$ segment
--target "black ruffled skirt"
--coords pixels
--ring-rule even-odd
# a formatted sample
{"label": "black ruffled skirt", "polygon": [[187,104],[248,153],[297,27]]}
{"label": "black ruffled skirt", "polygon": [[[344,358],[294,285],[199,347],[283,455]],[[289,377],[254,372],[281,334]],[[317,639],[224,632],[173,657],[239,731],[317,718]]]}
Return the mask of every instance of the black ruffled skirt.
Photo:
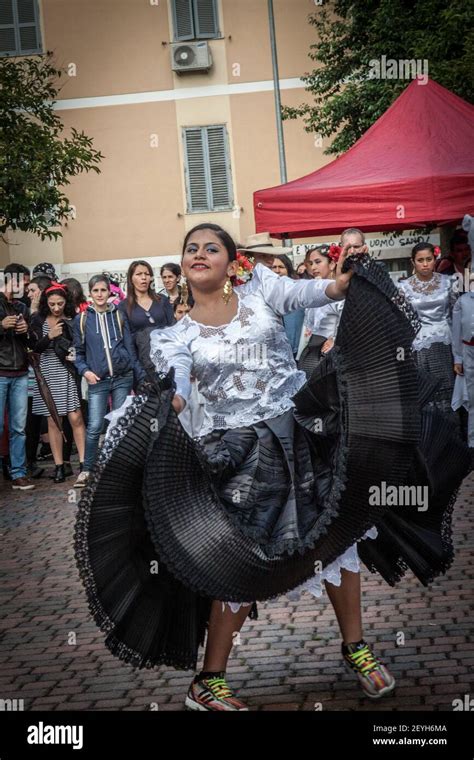
{"label": "black ruffled skirt", "polygon": [[327,339],[325,337],[318,335],[311,335],[309,342],[302,352],[298,363],[298,369],[305,372],[307,378],[308,380],[324,356],[321,350]]}
{"label": "black ruffled skirt", "polygon": [[435,407],[444,414],[451,418],[454,423],[459,425],[459,415],[451,408],[451,402],[454,390],[455,375],[453,369],[453,358],[451,345],[440,342],[434,342],[428,347],[413,352],[414,359],[419,369],[428,374],[438,382],[435,390],[430,399],[429,404]]}
{"label": "black ruffled skirt", "polygon": [[[448,568],[453,558],[450,521],[457,490],[470,465],[469,452],[450,421],[428,402],[435,389],[433,382],[418,370],[410,350],[417,324],[414,314],[380,266],[367,257],[350,262],[355,271],[344,307],[334,349],[318,363],[307,383],[294,398],[295,407],[278,417],[236,430],[218,431],[197,441],[188,437],[171,406],[174,389],[172,371],[165,378],[153,375],[111,430],[79,505],[75,536],[76,557],[92,615],[106,635],[105,643],[114,654],[139,668],[165,663],[178,668],[193,668],[204,637],[212,599],[239,602],[268,599],[301,585],[313,575],[316,561],[324,569],[375,525],[378,539],[359,542],[359,556],[371,571],[380,573],[391,586],[410,568],[424,586]],[[385,499],[387,486],[404,491],[408,485],[424,500]],[[145,348],[142,361],[149,363]]]}

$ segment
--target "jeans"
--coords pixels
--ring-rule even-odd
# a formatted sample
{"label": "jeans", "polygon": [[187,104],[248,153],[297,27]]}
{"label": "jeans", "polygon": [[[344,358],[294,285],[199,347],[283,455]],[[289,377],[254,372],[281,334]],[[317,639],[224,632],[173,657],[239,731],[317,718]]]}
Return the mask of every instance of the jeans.
{"label": "jeans", "polygon": [[0,377],[0,438],[3,433],[5,410],[7,410],[9,435],[9,443],[11,470],[10,469],[12,480],[26,476],[26,436],[25,432],[28,408],[28,373],[15,377]]}
{"label": "jeans", "polygon": [[28,397],[28,410],[26,428],[26,458],[28,466],[36,463],[37,453],[40,438],[42,417],[37,415],[33,415],[32,410],[33,397]]}
{"label": "jeans", "polygon": [[104,417],[107,412],[108,397],[112,395],[112,410],[119,408],[125,401],[133,386],[133,371],[121,376],[107,377],[95,384],[88,384],[88,419],[84,465],[84,471],[90,472],[96,460],[99,441],[103,426]]}

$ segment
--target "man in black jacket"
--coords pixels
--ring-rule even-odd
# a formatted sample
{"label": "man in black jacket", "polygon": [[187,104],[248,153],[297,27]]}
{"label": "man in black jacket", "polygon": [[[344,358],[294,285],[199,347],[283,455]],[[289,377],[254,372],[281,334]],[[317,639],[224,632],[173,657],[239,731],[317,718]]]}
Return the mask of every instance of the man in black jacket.
{"label": "man in black jacket", "polygon": [[13,490],[30,490],[36,486],[27,478],[25,446],[26,436],[25,432],[28,404],[28,361],[27,356],[28,310],[24,303],[15,299],[13,295],[22,295],[16,292],[24,268],[19,269],[19,265],[10,264],[5,267],[1,283],[0,302],[0,438],[3,433],[5,414],[7,410],[12,486]]}

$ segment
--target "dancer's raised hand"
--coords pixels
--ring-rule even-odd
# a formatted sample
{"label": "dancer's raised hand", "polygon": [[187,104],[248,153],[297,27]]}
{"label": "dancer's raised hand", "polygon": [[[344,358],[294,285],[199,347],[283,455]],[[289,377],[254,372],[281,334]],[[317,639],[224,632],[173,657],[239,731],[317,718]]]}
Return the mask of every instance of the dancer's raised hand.
{"label": "dancer's raised hand", "polygon": [[175,410],[177,414],[181,413],[185,407],[186,403],[184,399],[179,395],[175,394],[172,401],[172,406],[174,410]]}
{"label": "dancer's raised hand", "polygon": [[343,265],[347,257],[355,253],[358,255],[368,253],[368,249],[367,245],[363,245],[355,251],[353,244],[345,244],[342,248],[337,264],[336,271],[336,278],[334,283],[328,286],[325,293],[330,297],[336,300],[340,300],[345,297],[353,272],[351,269],[343,273],[342,270]]}

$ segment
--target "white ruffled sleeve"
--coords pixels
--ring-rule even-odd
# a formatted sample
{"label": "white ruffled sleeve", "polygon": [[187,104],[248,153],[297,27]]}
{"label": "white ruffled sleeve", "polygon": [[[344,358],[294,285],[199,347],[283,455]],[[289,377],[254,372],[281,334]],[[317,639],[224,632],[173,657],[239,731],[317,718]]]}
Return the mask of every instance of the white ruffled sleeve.
{"label": "white ruffled sleeve", "polygon": [[181,322],[168,328],[153,331],[150,336],[150,357],[155,366],[157,372],[167,373],[172,366],[175,371],[176,393],[188,402],[191,392],[191,373],[193,361],[191,352],[185,340]]}
{"label": "white ruffled sleeve", "polygon": [[459,364],[463,364],[463,354],[461,330],[462,320],[462,298],[461,296],[454,305],[452,315],[452,348],[454,363]]}
{"label": "white ruffled sleeve", "polygon": [[254,269],[252,280],[243,288],[253,285],[252,290],[258,289],[262,294],[265,301],[278,315],[282,316],[295,310],[323,306],[330,303],[335,303],[336,299],[329,298],[324,291],[334,281],[329,279],[294,280],[286,276],[280,276],[262,264],[257,264]]}
{"label": "white ruffled sleeve", "polygon": [[319,308],[312,308],[307,310],[305,314],[304,326],[314,334],[315,334],[321,322],[321,319],[328,314],[334,314],[334,328],[336,333],[340,321],[345,301],[341,300],[342,301],[333,301],[329,304],[327,309],[322,314]]}

